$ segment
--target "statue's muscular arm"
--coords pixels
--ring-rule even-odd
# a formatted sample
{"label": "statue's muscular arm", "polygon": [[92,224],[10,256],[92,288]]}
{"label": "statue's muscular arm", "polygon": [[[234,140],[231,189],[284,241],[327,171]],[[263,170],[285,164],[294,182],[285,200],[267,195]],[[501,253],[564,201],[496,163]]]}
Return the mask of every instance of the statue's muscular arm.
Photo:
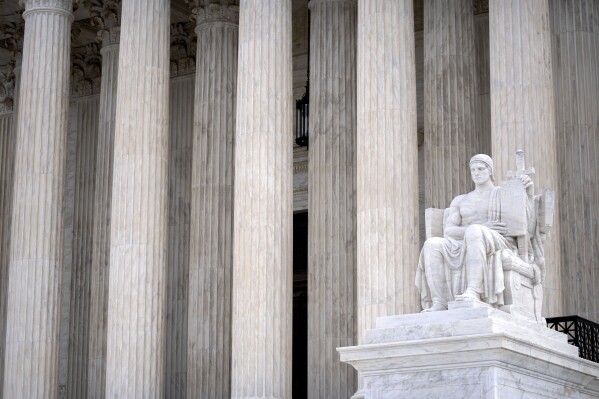
{"label": "statue's muscular arm", "polygon": [[458,240],[462,240],[464,236],[465,232],[467,226],[462,226],[462,217],[460,211],[460,205],[465,195],[460,195],[455,198],[452,202],[449,209],[449,214],[445,222],[444,231],[444,236],[447,238],[452,238]]}

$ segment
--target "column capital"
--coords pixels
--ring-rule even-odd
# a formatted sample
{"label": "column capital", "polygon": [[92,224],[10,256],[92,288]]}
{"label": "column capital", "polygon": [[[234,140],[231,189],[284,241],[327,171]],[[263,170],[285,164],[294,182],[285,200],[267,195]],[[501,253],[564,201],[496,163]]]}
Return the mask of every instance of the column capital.
{"label": "column capital", "polygon": [[23,14],[23,18],[26,19],[33,12],[56,12],[63,13],[73,19],[73,5],[79,1],[77,0],[19,0],[20,5],[26,9]]}
{"label": "column capital", "polygon": [[232,4],[211,3],[204,6],[200,6],[197,0],[192,3],[198,5],[192,9],[193,14],[192,18],[195,18],[197,23],[196,32],[203,26],[208,24],[221,22],[222,23],[228,23],[238,25],[239,23],[239,6]]}
{"label": "column capital", "polygon": [[194,73],[196,68],[196,43],[195,34],[193,31],[193,24],[188,22],[189,23],[179,23],[171,24],[170,29],[171,34],[170,53],[170,76],[175,77]]}
{"label": "column capital", "polygon": [[24,21],[17,12],[15,21],[5,23],[0,26],[0,34],[2,37],[3,47],[7,49],[11,52],[11,63],[15,68],[19,68],[21,66],[24,37]]}
{"label": "column capital", "polygon": [[474,14],[476,15],[486,13],[490,12],[489,11],[489,0],[474,0],[473,4]]}
{"label": "column capital", "polygon": [[121,2],[117,0],[91,0],[90,11],[92,15],[91,22],[92,26],[98,27],[98,41],[101,41],[103,46],[118,44],[120,40],[121,8]]}
{"label": "column capital", "polygon": [[82,47],[74,48],[72,52],[72,57],[73,63],[71,72],[72,78],[71,94],[76,97],[97,94],[100,92],[101,80],[101,72],[102,60],[99,53],[98,44],[91,43]]}
{"label": "column capital", "polygon": [[14,107],[14,100],[15,80],[14,68],[10,67],[5,71],[0,71],[0,113],[8,113],[13,111]]}
{"label": "column capital", "polygon": [[0,26],[0,34],[2,37],[3,46],[11,52],[11,58],[5,70],[0,71],[0,112],[12,112],[14,109],[16,82],[17,76],[20,70],[22,61],[22,53],[24,33],[24,20],[19,16],[15,22],[8,22]]}

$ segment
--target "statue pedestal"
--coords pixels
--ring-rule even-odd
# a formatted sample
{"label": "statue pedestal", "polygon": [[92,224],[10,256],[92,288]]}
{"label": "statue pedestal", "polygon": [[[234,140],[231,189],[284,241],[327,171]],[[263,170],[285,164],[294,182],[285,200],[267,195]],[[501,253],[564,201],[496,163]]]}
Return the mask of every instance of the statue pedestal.
{"label": "statue pedestal", "polygon": [[363,388],[353,397],[366,399],[401,398],[440,398],[445,399],[462,398],[599,398],[599,364],[578,358],[578,348],[568,344],[566,335],[533,322],[529,322],[475,301],[450,302],[448,311],[413,314],[378,318],[375,329],[366,331],[363,345],[338,348],[341,360],[350,364],[359,371],[363,379]]}

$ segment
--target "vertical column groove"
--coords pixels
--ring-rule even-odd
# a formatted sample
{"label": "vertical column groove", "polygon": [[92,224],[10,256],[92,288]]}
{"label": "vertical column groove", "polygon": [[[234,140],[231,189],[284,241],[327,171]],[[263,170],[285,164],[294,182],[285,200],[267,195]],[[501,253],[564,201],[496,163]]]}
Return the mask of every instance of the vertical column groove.
{"label": "vertical column groove", "polygon": [[425,207],[446,208],[455,196],[470,191],[472,187],[470,175],[467,165],[470,157],[479,152],[478,133],[476,127],[476,103],[477,85],[472,0],[424,0],[424,97],[425,194]]}
{"label": "vertical column groove", "polygon": [[69,91],[70,59],[70,28],[73,17],[71,0],[24,0],[25,33],[23,51],[22,78],[19,99],[14,177],[13,200],[9,270],[7,323],[5,353],[4,398],[55,398],[57,394],[59,317],[62,258],[63,189]]}
{"label": "vertical column groove", "polygon": [[[190,213],[192,162],[192,149],[194,106],[194,75],[187,75],[183,77],[171,80],[169,168],[169,222],[167,285],[165,365],[165,398],[186,398],[188,338],[188,286],[190,239]],[[190,398],[207,396],[191,395]],[[194,318],[193,309],[190,316]]]}
{"label": "vertical column groove", "polygon": [[70,303],[67,396],[75,399],[87,396],[89,339],[90,335],[89,323],[90,313],[90,295],[94,196],[96,161],[96,148],[98,133],[99,96],[88,97],[75,102],[77,140],[76,149],[73,221],[73,235],[71,273]]}
{"label": "vertical column groove", "polygon": [[339,363],[336,347],[355,345],[356,279],[356,69],[357,0],[312,0],[309,5],[311,11],[310,54],[310,133],[308,201],[309,217],[308,237],[309,241],[308,348],[308,390],[310,398],[349,398],[356,390],[356,374],[351,366]]}
{"label": "vertical column groove", "polygon": [[236,398],[291,398],[292,258],[292,77],[291,42],[291,0],[245,0],[240,5],[238,78],[237,89],[237,115],[235,136],[233,293],[232,306],[232,380],[231,397]]}
{"label": "vertical column groove", "polygon": [[418,311],[418,299],[413,279],[419,246],[418,225],[418,170],[416,116],[416,91],[413,5],[411,0],[359,0],[358,9],[357,120],[357,225],[358,343],[366,329],[372,328],[377,317]]}
{"label": "vertical column groove", "polygon": [[[492,150],[495,167],[495,180],[500,183],[506,171],[515,169],[515,153],[518,148],[525,151],[527,165],[536,167],[534,180],[537,191],[542,188],[560,191],[556,151],[555,116],[552,73],[550,25],[547,0],[510,0],[501,2],[493,1],[489,5],[491,104]],[[557,201],[555,222],[551,236],[545,244],[547,274],[544,284],[544,299],[543,314],[548,315],[561,315],[562,296],[560,282],[560,257],[559,240],[554,238],[560,236],[558,219],[559,201]]]}
{"label": "vertical column groove", "polygon": [[97,145],[93,227],[93,241],[90,290],[89,343],[89,352],[87,368],[88,384],[87,395],[89,399],[105,398],[106,370],[107,311],[108,301],[108,284],[110,248],[110,228],[112,185],[114,153],[114,142],[118,79],[119,45],[117,40],[113,42],[105,38],[101,49],[102,59],[102,70]]}
{"label": "vertical column groove", "polygon": [[193,145],[193,157],[189,291],[188,376],[187,397],[230,397],[231,327],[231,294],[233,258],[233,184],[234,160],[233,149],[235,125],[239,7],[212,4],[199,10],[196,31],[198,38]]}
{"label": "vertical column groove", "polygon": [[[16,112],[0,116],[0,397],[2,397],[3,387],[4,354],[6,323],[8,275],[10,242],[10,230],[12,214],[12,197],[14,164],[15,154],[15,136],[16,132],[15,128]],[[16,89],[16,93],[19,85],[15,84]]]}
{"label": "vertical column groove", "polygon": [[141,2],[123,2],[119,59],[111,208],[111,231],[107,339],[106,397],[149,398],[162,398],[164,394],[165,291],[166,283],[167,215],[169,96],[170,2],[166,0],[148,0]]}
{"label": "vertical column groove", "polygon": [[476,15],[474,18],[474,27],[477,89],[476,104],[476,128],[478,132],[479,153],[492,154],[491,143],[491,116],[490,93],[489,36],[489,18],[488,13]]}

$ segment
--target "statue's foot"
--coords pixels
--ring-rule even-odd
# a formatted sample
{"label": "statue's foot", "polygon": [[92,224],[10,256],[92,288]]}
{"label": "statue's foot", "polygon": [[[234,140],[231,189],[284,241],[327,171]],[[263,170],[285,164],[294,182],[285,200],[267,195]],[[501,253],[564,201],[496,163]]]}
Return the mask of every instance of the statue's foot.
{"label": "statue's foot", "polygon": [[422,311],[423,313],[428,312],[440,311],[447,310],[447,305],[445,305],[438,303],[433,303],[433,305],[429,308],[425,309]]}
{"label": "statue's foot", "polygon": [[467,300],[473,300],[480,301],[480,294],[475,291],[471,289],[467,289],[463,294],[457,295],[456,295],[455,299],[456,301]]}

